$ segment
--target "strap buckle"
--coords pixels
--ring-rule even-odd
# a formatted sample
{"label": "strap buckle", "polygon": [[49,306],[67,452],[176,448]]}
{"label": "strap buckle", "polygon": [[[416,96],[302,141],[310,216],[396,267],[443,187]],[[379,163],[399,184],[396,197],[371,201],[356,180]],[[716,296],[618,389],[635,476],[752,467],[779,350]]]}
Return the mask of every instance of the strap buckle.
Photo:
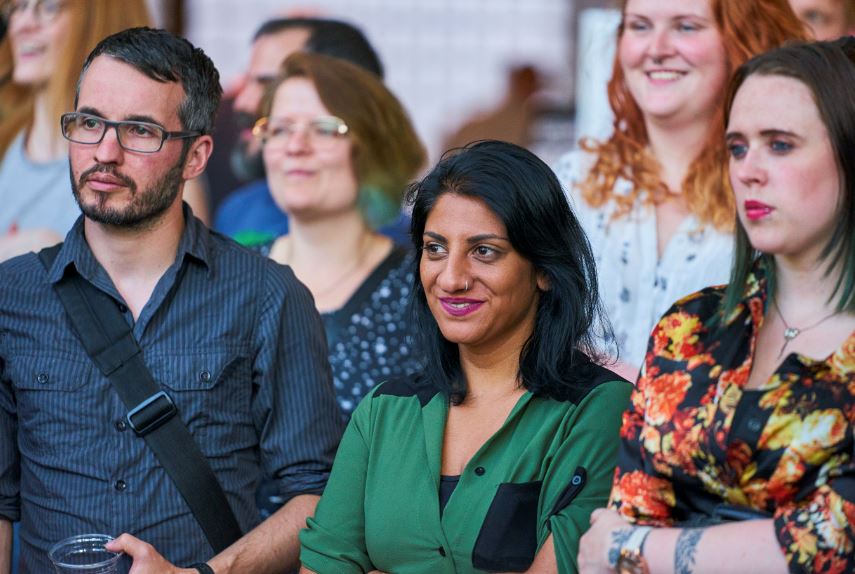
{"label": "strap buckle", "polygon": [[177,413],[177,409],[172,399],[166,392],[161,390],[144,400],[128,412],[126,418],[130,427],[137,435],[142,437],[163,425]]}

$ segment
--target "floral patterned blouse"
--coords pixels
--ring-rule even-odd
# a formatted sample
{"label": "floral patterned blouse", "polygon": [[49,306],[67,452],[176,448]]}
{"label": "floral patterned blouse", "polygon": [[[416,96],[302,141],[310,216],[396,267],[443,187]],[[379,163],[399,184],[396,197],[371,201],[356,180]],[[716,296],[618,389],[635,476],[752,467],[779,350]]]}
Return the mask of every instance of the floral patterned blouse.
{"label": "floral patterned blouse", "polygon": [[855,331],[834,354],[821,361],[793,353],[786,357],[763,388],[746,390],[757,333],[764,316],[766,301],[764,272],[758,265],[750,278],[742,302],[719,331],[717,318],[725,288],[707,288],[676,303],[654,328],[642,372],[621,429],[622,441],[610,504],[629,521],[664,526],[679,524],[697,514],[711,515],[714,506],[723,503],[763,510],[773,517],[775,533],[792,572],[855,572],[855,346]]}

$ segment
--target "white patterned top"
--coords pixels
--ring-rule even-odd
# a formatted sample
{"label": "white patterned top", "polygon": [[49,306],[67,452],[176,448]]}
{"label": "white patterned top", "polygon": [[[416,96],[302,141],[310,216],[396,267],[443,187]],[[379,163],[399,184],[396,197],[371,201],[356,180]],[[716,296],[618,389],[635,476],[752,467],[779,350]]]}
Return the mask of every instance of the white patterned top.
{"label": "white patterned top", "polygon": [[[577,185],[583,182],[595,159],[595,155],[579,150],[564,155],[554,168],[572,207],[588,237],[596,260],[601,297],[614,330],[621,361],[637,366],[643,362],[649,336],[654,326],[675,301],[704,287],[728,283],[733,251],[733,234],[718,231],[710,225],[704,227],[693,214],[686,217],[667,245],[660,260],[657,254],[657,234],[655,208],[638,202],[628,214],[612,220],[615,204],[611,202],[599,208],[592,207],[583,199]],[[621,178],[616,182],[617,193],[630,194],[632,183]]]}

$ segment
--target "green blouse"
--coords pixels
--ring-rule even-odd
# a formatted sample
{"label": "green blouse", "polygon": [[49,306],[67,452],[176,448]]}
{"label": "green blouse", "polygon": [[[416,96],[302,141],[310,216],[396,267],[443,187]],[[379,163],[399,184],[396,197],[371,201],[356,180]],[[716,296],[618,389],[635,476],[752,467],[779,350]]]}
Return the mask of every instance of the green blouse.
{"label": "green blouse", "polygon": [[599,383],[575,400],[561,401],[523,394],[503,425],[469,461],[441,516],[439,490],[443,436],[449,405],[446,395],[418,380],[395,380],[376,387],[358,406],[342,440],[329,482],[314,516],[300,534],[302,565],[320,574],[361,573],[374,569],[397,574],[430,574],[525,570],[551,532],[560,572],[577,572],[578,541],[588,527],[590,512],[606,505],[615,468],[621,415],[627,406],[632,386],[610,372],[597,366]]}

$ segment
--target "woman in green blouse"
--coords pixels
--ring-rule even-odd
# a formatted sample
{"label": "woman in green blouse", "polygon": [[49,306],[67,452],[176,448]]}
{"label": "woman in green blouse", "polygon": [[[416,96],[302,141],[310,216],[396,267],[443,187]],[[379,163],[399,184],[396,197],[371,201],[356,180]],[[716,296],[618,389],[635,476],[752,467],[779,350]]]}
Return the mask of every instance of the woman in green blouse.
{"label": "woman in green blouse", "polygon": [[397,574],[491,572],[575,572],[578,543],[593,510],[605,505],[615,465],[621,412],[627,405],[632,386],[596,363],[594,325],[602,325],[593,260],[585,237],[550,169],[530,152],[508,143],[488,141],[471,145],[443,159],[423,181],[411,188],[412,236],[420,257],[416,260],[413,314],[428,364],[421,375],[387,381],[367,396],[356,410],[340,446],[331,477],[315,515],[301,535],[303,572],[360,573],[375,570]]}

